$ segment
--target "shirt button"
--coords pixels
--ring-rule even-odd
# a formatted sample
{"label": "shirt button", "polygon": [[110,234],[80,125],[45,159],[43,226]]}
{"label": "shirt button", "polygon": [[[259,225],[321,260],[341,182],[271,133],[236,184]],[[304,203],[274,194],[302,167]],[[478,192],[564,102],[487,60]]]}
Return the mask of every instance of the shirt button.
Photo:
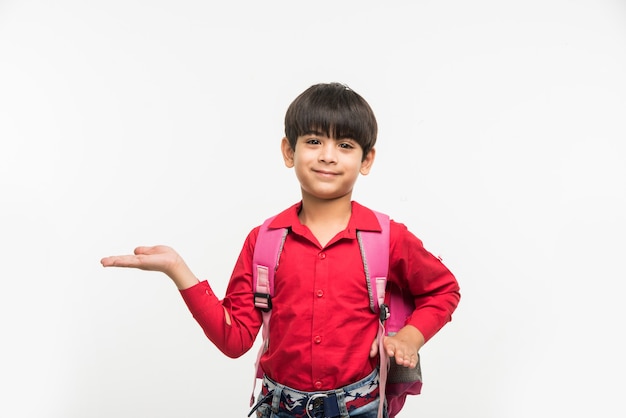
{"label": "shirt button", "polygon": [[322,387],[322,382],[318,380],[318,381],[315,382],[314,385],[316,389],[321,389]]}
{"label": "shirt button", "polygon": [[315,336],[314,339],[315,344],[320,344],[322,340],[321,336],[317,335],[319,336]]}
{"label": "shirt button", "polygon": [[324,258],[325,260],[326,256],[325,252],[320,252],[318,255],[319,259],[323,260]]}
{"label": "shirt button", "polygon": [[324,293],[325,292],[321,289],[320,289],[318,290],[317,290],[316,294],[318,298],[319,298],[323,297]]}

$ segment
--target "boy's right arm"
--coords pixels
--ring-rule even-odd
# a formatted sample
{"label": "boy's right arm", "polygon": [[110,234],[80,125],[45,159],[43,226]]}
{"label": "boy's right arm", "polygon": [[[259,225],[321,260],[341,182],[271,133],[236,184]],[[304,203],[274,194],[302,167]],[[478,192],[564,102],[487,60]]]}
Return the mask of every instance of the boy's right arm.
{"label": "boy's right arm", "polygon": [[256,238],[256,230],[247,238],[234,270],[224,299],[220,300],[212,291],[207,281],[199,281],[176,251],[167,246],[139,247],[135,249],[134,254],[105,257],[100,262],[105,267],[122,267],[163,272],[172,279],[192,314],[207,336],[222,352],[230,357],[239,357],[250,349],[263,322],[260,312],[254,305],[252,295],[252,255]]}
{"label": "boy's right arm", "polygon": [[[164,273],[170,277],[180,291],[190,288],[199,283],[199,281],[189,268],[182,258],[175,250],[167,246],[159,245],[148,247],[137,247],[132,255],[126,255],[105,257],[101,260],[101,264],[105,267],[118,267],[135,268],[152,271],[159,271]],[[227,325],[231,325],[231,318],[227,311],[224,307],[225,321]]]}

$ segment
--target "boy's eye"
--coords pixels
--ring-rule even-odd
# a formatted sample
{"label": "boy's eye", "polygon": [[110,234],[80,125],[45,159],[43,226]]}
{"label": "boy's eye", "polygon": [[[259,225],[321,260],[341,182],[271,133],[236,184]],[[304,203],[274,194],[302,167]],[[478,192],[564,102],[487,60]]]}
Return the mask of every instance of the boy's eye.
{"label": "boy's eye", "polygon": [[341,148],[347,149],[351,149],[355,147],[352,144],[348,143],[343,142],[345,143],[340,143],[339,146]]}
{"label": "boy's eye", "polygon": [[320,144],[320,141],[318,139],[314,138],[310,138],[306,140],[306,143],[311,144]]}

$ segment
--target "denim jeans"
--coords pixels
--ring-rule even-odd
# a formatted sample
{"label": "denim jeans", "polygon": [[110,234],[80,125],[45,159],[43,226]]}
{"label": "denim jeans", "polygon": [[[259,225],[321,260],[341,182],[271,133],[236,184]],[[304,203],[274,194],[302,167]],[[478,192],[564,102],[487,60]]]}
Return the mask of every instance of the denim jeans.
{"label": "denim jeans", "polygon": [[[377,418],[379,404],[379,400],[376,400],[358,409],[356,409],[349,413],[349,417],[354,418]],[[270,404],[263,404],[256,411],[256,418],[292,418],[293,416],[288,411],[280,410],[276,413],[272,412]],[[385,408],[383,412],[383,417],[387,418],[388,416]],[[313,416],[313,418],[324,418],[320,416]]]}
{"label": "denim jeans", "polygon": [[[328,402],[336,409],[331,414],[333,418],[377,418],[379,405],[378,382],[378,371],[374,372],[360,381],[335,391],[321,392],[303,392],[292,389],[279,384],[266,377],[263,381],[263,388],[260,395],[261,399],[255,412],[257,418],[325,418],[323,404],[331,400],[335,402]],[[383,412],[384,418],[388,417],[385,404]]]}

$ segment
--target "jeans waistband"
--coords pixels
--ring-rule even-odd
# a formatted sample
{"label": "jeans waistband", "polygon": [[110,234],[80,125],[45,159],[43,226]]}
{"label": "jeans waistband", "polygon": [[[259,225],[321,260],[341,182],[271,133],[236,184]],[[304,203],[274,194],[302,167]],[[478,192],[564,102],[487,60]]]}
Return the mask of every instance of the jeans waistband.
{"label": "jeans waistband", "polygon": [[261,392],[263,398],[258,402],[271,404],[273,412],[286,411],[295,418],[325,418],[348,417],[350,412],[379,399],[379,377],[378,372],[376,368],[371,374],[359,381],[339,389],[329,391],[303,392],[280,384],[265,376],[263,380]]}

